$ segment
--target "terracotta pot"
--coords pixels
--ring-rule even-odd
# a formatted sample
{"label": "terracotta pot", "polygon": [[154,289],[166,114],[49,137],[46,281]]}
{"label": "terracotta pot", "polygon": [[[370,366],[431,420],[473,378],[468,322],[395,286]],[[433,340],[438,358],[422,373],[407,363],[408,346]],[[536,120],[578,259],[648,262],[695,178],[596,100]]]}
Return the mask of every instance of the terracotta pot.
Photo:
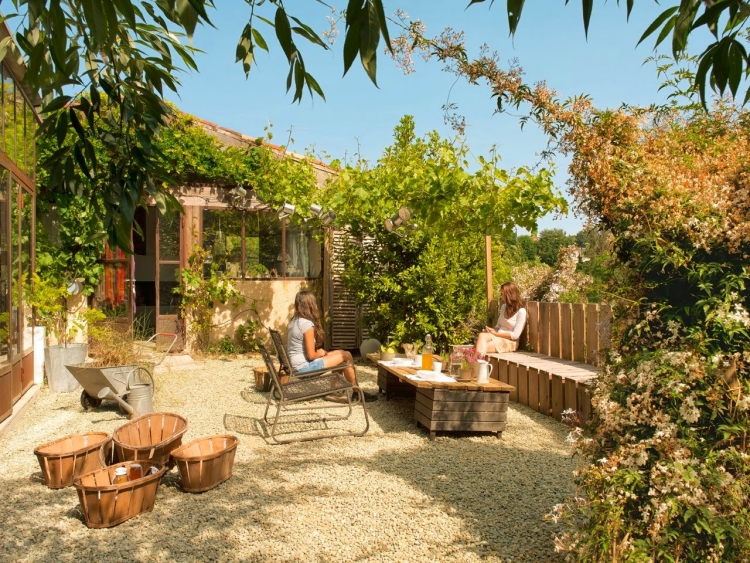
{"label": "terracotta pot", "polygon": [[471,378],[472,376],[471,372],[471,368],[470,367],[465,369],[461,368],[459,372],[459,378],[463,380],[467,380]]}

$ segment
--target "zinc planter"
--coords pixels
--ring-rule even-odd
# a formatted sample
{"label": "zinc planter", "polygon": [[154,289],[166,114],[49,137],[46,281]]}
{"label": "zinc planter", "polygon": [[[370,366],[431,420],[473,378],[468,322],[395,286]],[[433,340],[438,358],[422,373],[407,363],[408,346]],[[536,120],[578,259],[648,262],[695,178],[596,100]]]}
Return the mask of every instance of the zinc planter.
{"label": "zinc planter", "polygon": [[38,327],[34,327],[33,334],[34,362],[34,383],[41,386],[44,378],[44,362],[45,354],[44,352],[46,339],[45,337],[46,331],[45,327],[36,326]]}
{"label": "zinc planter", "polygon": [[73,343],[75,344],[48,346],[45,350],[45,368],[49,386],[52,391],[63,393],[73,392],[79,388],[79,383],[65,366],[68,365],[80,365],[86,361],[88,344]]}

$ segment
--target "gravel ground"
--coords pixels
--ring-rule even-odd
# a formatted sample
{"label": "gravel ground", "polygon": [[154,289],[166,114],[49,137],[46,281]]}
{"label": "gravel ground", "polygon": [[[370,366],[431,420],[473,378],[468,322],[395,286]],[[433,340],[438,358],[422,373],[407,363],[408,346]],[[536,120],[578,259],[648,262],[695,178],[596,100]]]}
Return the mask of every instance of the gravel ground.
{"label": "gravel ground", "polygon": [[[553,534],[560,529],[542,518],[552,506],[574,493],[572,474],[576,464],[565,441],[566,427],[515,403],[509,408],[507,429],[500,440],[490,435],[440,435],[431,443],[425,430],[412,422],[413,400],[399,398],[368,403],[371,430],[362,438],[347,437],[277,446],[268,445],[262,417],[267,395],[255,391],[252,367],[261,363],[259,359],[205,360],[191,368],[157,374],[156,409],[183,414],[189,421],[183,443],[202,436],[231,433],[240,437],[232,478],[213,490],[197,495],[181,492],[176,468],[163,478],[153,511],[110,529],[96,530],[85,527],[74,487],[54,491],[44,486],[33,448],[73,432],[111,431],[128,421],[111,401],[88,413],[81,410],[78,392],[57,395],[45,387],[15,426],[0,438],[0,505],[4,507],[0,521],[0,559],[7,561],[244,561],[322,562],[347,561],[385,562],[490,561],[536,562],[561,560],[553,551]],[[377,390],[375,369],[361,365],[358,375],[365,390]],[[353,428],[364,423],[361,407],[347,424]]]}

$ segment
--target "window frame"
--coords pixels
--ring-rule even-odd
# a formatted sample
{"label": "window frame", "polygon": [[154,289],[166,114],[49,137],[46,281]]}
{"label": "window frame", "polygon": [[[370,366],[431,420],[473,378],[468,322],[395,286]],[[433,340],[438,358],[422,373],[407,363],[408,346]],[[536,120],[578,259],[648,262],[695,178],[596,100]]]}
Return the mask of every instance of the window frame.
{"label": "window frame", "polygon": [[[200,206],[200,227],[198,244],[205,250],[207,250],[204,245],[204,211],[239,211],[242,217],[241,228],[241,239],[240,272],[239,276],[226,276],[230,279],[244,281],[276,281],[280,280],[287,281],[308,281],[323,279],[323,250],[321,242],[321,254],[320,275],[316,277],[294,276],[287,276],[287,267],[285,258],[281,260],[281,270],[276,277],[251,277],[246,275],[246,219],[250,213],[277,213],[272,209],[237,209],[230,207],[212,205]],[[281,256],[286,258],[287,252],[286,244],[288,219],[284,218],[279,220],[281,224]]]}

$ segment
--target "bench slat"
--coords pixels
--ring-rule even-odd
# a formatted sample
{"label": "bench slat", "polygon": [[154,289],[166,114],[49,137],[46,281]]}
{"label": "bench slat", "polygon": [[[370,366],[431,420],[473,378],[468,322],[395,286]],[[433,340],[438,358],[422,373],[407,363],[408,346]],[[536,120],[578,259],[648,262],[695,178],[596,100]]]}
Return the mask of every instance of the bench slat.
{"label": "bench slat", "polygon": [[508,384],[515,388],[510,393],[510,400],[513,401],[518,402],[518,364],[509,361],[509,379]]}
{"label": "bench slat", "polygon": [[528,389],[529,385],[528,376],[528,370],[527,366],[521,364],[517,364],[517,377],[518,383],[517,387],[518,393],[518,403],[528,406],[529,405],[528,396]]}
{"label": "bench slat", "polygon": [[534,410],[539,412],[540,410],[539,406],[540,386],[540,371],[535,367],[528,367],[528,406]]}
{"label": "bench slat", "polygon": [[548,371],[542,370],[538,370],[539,376],[539,412],[547,416],[551,416],[551,380],[552,376]]}
{"label": "bench slat", "polygon": [[562,416],[562,412],[564,409],[564,379],[560,376],[553,373],[551,379],[551,416],[557,420],[561,420]]}

